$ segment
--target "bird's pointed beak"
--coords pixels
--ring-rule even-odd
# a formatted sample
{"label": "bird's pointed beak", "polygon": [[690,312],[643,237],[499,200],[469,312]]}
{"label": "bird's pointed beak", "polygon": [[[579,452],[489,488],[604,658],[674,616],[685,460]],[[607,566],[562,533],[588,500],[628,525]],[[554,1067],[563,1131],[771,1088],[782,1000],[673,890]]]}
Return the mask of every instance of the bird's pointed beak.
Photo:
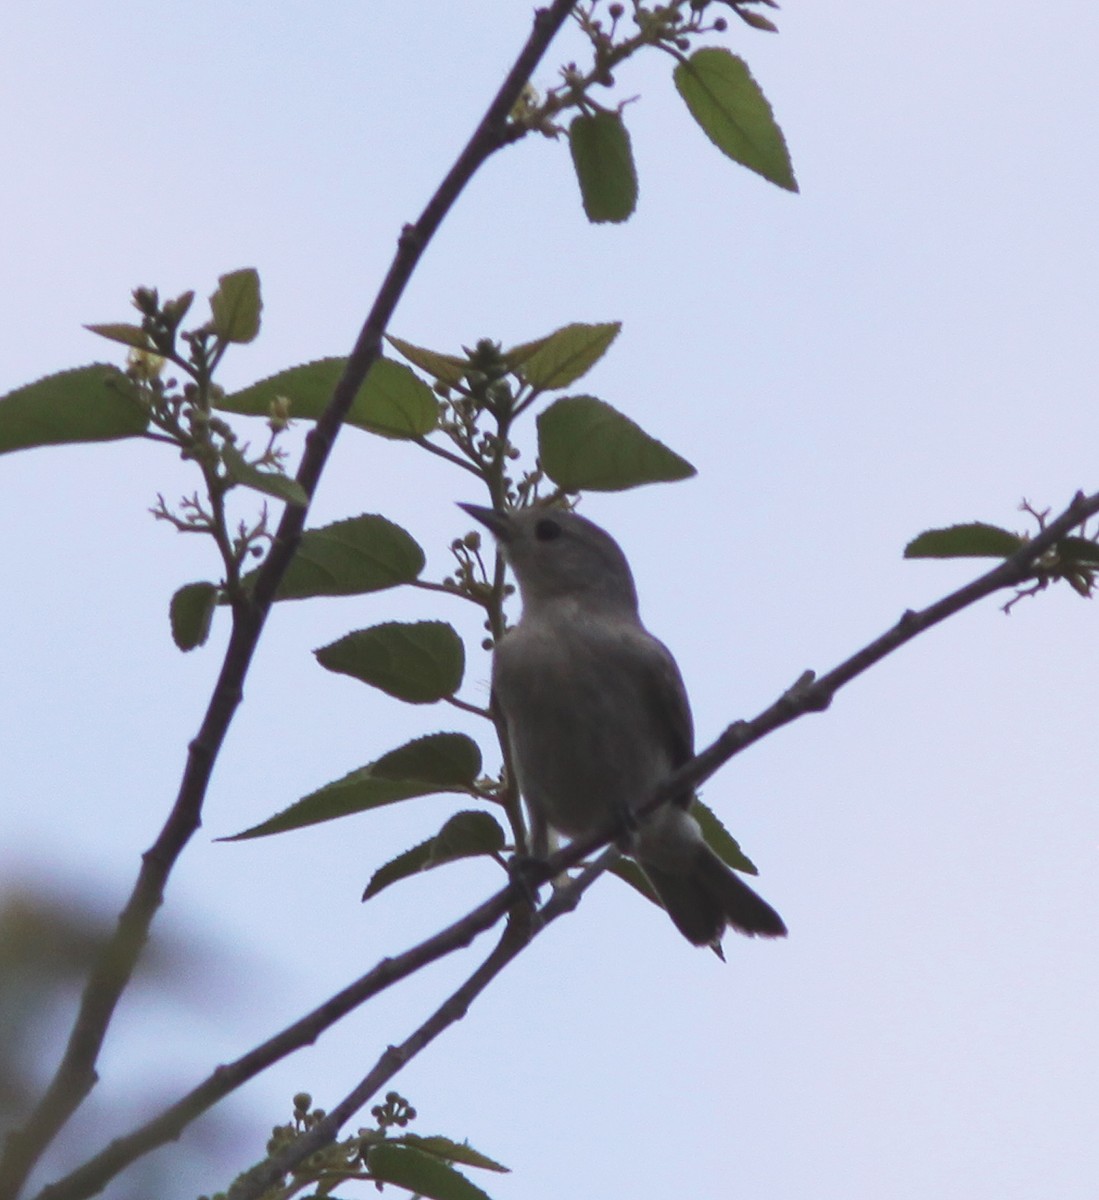
{"label": "bird's pointed beak", "polygon": [[508,515],[489,508],[467,503],[459,503],[458,506],[477,521],[489,529],[494,536],[505,542],[509,539],[512,531],[512,522]]}

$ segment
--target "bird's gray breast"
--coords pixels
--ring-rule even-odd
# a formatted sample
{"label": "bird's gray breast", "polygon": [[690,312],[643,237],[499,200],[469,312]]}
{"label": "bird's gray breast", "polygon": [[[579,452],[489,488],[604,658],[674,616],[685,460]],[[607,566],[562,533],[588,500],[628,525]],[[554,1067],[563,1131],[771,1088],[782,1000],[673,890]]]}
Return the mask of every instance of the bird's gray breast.
{"label": "bird's gray breast", "polygon": [[[523,621],[497,646],[492,687],[506,723],[519,785],[525,799],[551,825],[566,836],[578,836],[643,803],[676,763],[675,738],[665,714],[679,703],[681,688],[675,667],[664,647],[638,625],[595,621]],[[671,697],[660,697],[660,689],[674,685],[679,691]]]}

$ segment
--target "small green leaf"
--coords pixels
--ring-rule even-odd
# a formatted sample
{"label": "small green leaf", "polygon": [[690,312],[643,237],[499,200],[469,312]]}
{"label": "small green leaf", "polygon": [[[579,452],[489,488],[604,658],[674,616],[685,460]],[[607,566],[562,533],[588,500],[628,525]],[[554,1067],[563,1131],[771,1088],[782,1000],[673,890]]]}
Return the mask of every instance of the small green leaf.
{"label": "small green leaf", "polygon": [[439,403],[431,389],[408,367],[385,358],[379,358],[370,371],[366,381],[355,400],[349,420],[364,429],[390,439],[407,439],[425,436],[435,428],[438,421]]}
{"label": "small green leaf", "polygon": [[431,844],[429,866],[436,866],[464,858],[497,854],[504,848],[505,842],[504,832],[498,822],[488,813],[472,810],[455,813],[444,825]]}
{"label": "small green leaf", "polygon": [[228,475],[234,482],[286,502],[303,506],[307,505],[309,498],[300,484],[295,480],[280,472],[263,470],[248,462],[232,442],[222,445],[222,458]]}
{"label": "small green leaf", "polygon": [[165,301],[162,306],[162,313],[173,330],[177,328],[186,316],[194,300],[194,291],[188,290],[172,300]]}
{"label": "small green leaf", "polygon": [[758,30],[777,33],[779,28],[774,22],[767,18],[746,8],[739,8],[735,10],[741,19],[750,26]]}
{"label": "small green leaf", "polygon": [[0,453],[51,444],[113,440],[141,435],[149,425],[149,412],[139,398],[135,385],[119,369],[107,364],[94,364],[51,375],[9,393],[0,399]]}
{"label": "small green leaf", "polygon": [[780,187],[796,192],[798,188],[784,137],[774,119],[772,109],[744,62],[724,48],[706,47],[698,50],[674,69],[675,84],[695,120],[715,145],[729,157]]}
{"label": "small green leaf", "polygon": [[468,369],[468,361],[463,358],[426,349],[390,335],[386,335],[386,339],[400,354],[444,385],[453,387],[462,383]]}
{"label": "small green leaf", "polygon": [[522,365],[519,373],[531,386],[540,390],[557,389],[568,386],[584,375],[605,353],[621,329],[620,321],[600,324],[574,323],[561,328],[546,337],[522,347],[516,347],[503,355],[512,368]]}
{"label": "small green leaf", "polygon": [[318,662],[328,670],[349,675],[410,703],[432,703],[455,693],[461,685],[464,672],[464,644],[451,625],[440,621],[423,621],[414,623],[391,622],[353,632],[315,651]]}
{"label": "small green leaf", "polygon": [[462,733],[437,733],[417,739],[389,752],[372,765],[373,773],[378,777],[397,780],[412,779],[430,781],[439,785],[437,791],[467,791],[481,771],[481,754],[476,742]]}
{"label": "small green leaf", "polygon": [[110,323],[106,324],[84,325],[85,329],[109,340],[117,342],[143,351],[154,352],[149,336],[140,326],[124,323]]}
{"label": "small green leaf", "polygon": [[268,417],[275,402],[284,398],[290,401],[290,416],[294,419],[316,420],[322,414],[345,367],[346,359],[333,357],[319,360],[289,368],[239,391],[217,399],[214,406],[220,410],[244,415]]}
{"label": "small green leaf", "polygon": [[1056,543],[1055,550],[1062,561],[1074,565],[1090,567],[1099,567],[1099,544],[1089,538],[1076,536],[1066,536]]}
{"label": "small green leaf", "polygon": [[224,342],[239,343],[249,343],[259,334],[262,305],[258,272],[252,268],[246,268],[220,276],[218,289],[209,297],[212,314],[211,325],[216,335]]}
{"label": "small green leaf", "polygon": [[405,851],[381,866],[373,873],[361,899],[365,902],[393,884],[426,870],[430,864],[434,838],[430,838]]}
{"label": "small green leaf", "polygon": [[[431,390],[406,367],[387,359],[378,359],[356,397],[347,418],[347,423],[385,437],[402,438],[424,436],[435,428],[438,418],[438,402]],[[217,401],[216,406],[219,410],[254,416],[268,416],[274,402],[282,398],[289,399],[291,418],[317,420],[325,410],[346,366],[345,358],[326,358],[288,369]]]}
{"label": "small green leaf", "polygon": [[238,834],[218,840],[234,841],[280,833],[335,819],[424,795],[451,792],[468,793],[481,768],[480,750],[467,735],[455,733],[437,733],[413,741],[303,798],[269,819]]}
{"label": "small green leaf", "polygon": [[558,399],[538,416],[537,425],[540,464],[548,476],[565,491],[593,490],[618,491],[650,483],[681,480],[696,474],[693,466],[609,405],[590,396],[575,396]]}
{"label": "small green leaf", "polygon": [[1021,536],[999,527],[979,522],[926,531],[909,542],[904,551],[904,558],[1007,557],[1018,551],[1027,541]]}
{"label": "small green leaf", "polygon": [[647,877],[641,868],[633,859],[619,858],[608,868],[608,872],[619,878],[656,906],[663,908],[662,903]]}
{"label": "small green leaf", "polygon": [[504,832],[494,818],[483,812],[467,810],[453,815],[444,825],[437,835],[411,848],[378,869],[372,876],[362,897],[366,901],[392,884],[416,874],[462,858],[495,855],[503,849],[505,842]]}
{"label": "small green leaf", "polygon": [[[405,530],[380,515],[361,515],[305,532],[276,594],[278,600],[302,599],[317,596],[337,596],[367,593],[410,582],[418,577],[425,563],[423,550]],[[243,579],[246,586],[254,579],[256,572],[252,572]]]}
{"label": "small green leaf", "polygon": [[179,649],[186,652],[204,644],[208,637],[219,591],[216,585],[205,581],[182,586],[173,596],[170,605],[170,620],[173,639]]}
{"label": "small green leaf", "polygon": [[709,807],[696,798],[691,809],[691,813],[700,825],[705,842],[728,866],[738,871],[754,875],[758,874],[757,868],[743,852],[736,841]]}
{"label": "small green leaf", "polygon": [[380,1183],[392,1183],[429,1200],[490,1200],[486,1193],[449,1165],[430,1155],[391,1139],[374,1143],[367,1154],[367,1167],[372,1178]]}
{"label": "small green leaf", "polygon": [[585,213],[592,223],[623,223],[634,213],[638,196],[638,183],[629,134],[619,112],[600,111],[575,117],[569,126],[569,144]]}
{"label": "small green leaf", "polygon": [[522,366],[533,354],[547,343],[553,335],[549,335],[516,346],[506,351],[502,352],[502,356],[509,369],[514,370]]}
{"label": "small green leaf", "polygon": [[442,1136],[422,1136],[411,1133],[406,1133],[400,1136],[400,1142],[428,1154],[450,1161],[502,1173],[510,1173],[510,1169],[476,1150],[464,1142],[459,1143]]}

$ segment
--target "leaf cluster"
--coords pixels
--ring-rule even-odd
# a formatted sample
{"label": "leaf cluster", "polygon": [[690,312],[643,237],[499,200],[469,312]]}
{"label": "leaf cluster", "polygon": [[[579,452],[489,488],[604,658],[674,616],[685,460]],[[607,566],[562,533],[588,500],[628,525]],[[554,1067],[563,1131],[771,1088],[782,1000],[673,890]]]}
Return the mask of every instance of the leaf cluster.
{"label": "leaf cluster", "polygon": [[[230,345],[256,337],[262,305],[257,272],[247,268],[223,276],[210,299],[211,318],[193,330],[181,331],[194,293],[161,303],[154,289],[138,288],[133,295],[142,323],[93,326],[92,331],[131,349],[127,371],[96,367],[51,377],[0,401],[0,442],[15,443],[11,413],[37,407],[51,413],[50,435],[26,444],[88,439],[87,411],[101,405],[104,373],[132,397],[142,422],[91,425],[98,436],[153,436],[178,448],[202,472],[203,488],[171,510],[161,496],[153,514],[183,532],[208,533],[222,550],[223,577],[183,584],[170,599],[171,636],[183,651],[205,644],[219,605],[246,605],[261,568],[242,570],[246,557],[259,557],[268,534],[266,506],[230,538],[224,500],[235,485],[293,504],[305,494],[269,446],[259,458],[246,456],[248,442],[227,422],[234,417],[265,417],[273,441],[293,420],[318,420],[346,362],[330,358],[295,366],[228,395],[215,383],[215,373]],[[484,338],[456,353],[430,349],[391,335],[388,343],[405,361],[380,357],[352,401],[347,423],[387,441],[410,443],[473,476],[494,508],[573,503],[580,490],[614,491],[690,477],[694,467],[603,399],[570,390],[598,363],[619,334],[618,322],[597,324],[574,323],[509,348]],[[503,865],[509,853],[527,851],[528,832],[515,790],[504,773],[484,776],[481,747],[465,733],[438,730],[415,739],[314,790],[228,842],[277,834],[445,792],[503,811],[506,829],[491,812],[464,806],[450,815],[435,834],[377,868],[363,890],[365,900],[401,879],[469,857],[487,857]],[[425,578],[426,552],[410,533],[383,515],[366,513],[305,530],[275,593],[275,601],[361,595],[407,585],[427,589],[482,608],[489,646],[506,629],[505,603],[510,592],[500,558],[483,555],[480,533],[472,530],[450,540],[453,570],[441,579]],[[415,705],[448,704],[493,722],[492,713],[462,696],[467,656],[464,640],[450,622],[387,620],[343,635],[314,651],[319,665]],[[732,866],[755,870],[709,810],[701,809],[710,840]],[[526,466],[513,436],[517,421],[535,413],[536,458]],[[622,868],[620,876],[654,900],[641,874]],[[187,374],[183,386],[163,377],[166,363]]]}
{"label": "leaf cluster", "polygon": [[[1029,582],[1016,588],[1014,596],[1001,607],[1008,614],[1019,600],[1035,595],[1057,581],[1064,581],[1085,600],[1093,595],[1099,574],[1099,533],[1088,534],[1085,522],[1078,532],[1061,536],[1038,557],[1031,568]],[[904,551],[905,558],[998,558],[1006,560],[1017,554],[1029,544],[1032,535],[1022,534],[984,522],[971,522],[926,531],[910,541]],[[1034,519],[1039,534],[1046,530],[1049,508],[1039,511],[1024,500],[1020,507]]]}
{"label": "leaf cluster", "polygon": [[[337,1200],[337,1190],[354,1183],[372,1183],[380,1192],[386,1183],[428,1200],[489,1200],[487,1194],[456,1169],[455,1164],[504,1174],[509,1169],[468,1145],[440,1135],[426,1136],[410,1133],[392,1134],[393,1129],[404,1129],[417,1115],[415,1109],[395,1091],[388,1092],[383,1103],[370,1110],[377,1124],[374,1129],[360,1128],[356,1134],[334,1142],[317,1151],[260,1193],[261,1200],[288,1200],[310,1188],[310,1200],[328,1197]],[[235,1188],[264,1166],[278,1152],[325,1119],[325,1110],[313,1107],[312,1097],[305,1092],[294,1095],[292,1120],[274,1128],[267,1145],[267,1157],[237,1179]],[[198,1200],[226,1200],[227,1192]]]}
{"label": "leaf cluster", "polygon": [[[673,61],[673,84],[697,124],[722,154],[785,190],[798,191],[787,145],[768,102],[744,60],[722,45],[696,45],[703,36],[727,32],[728,21],[714,12],[729,11],[754,30],[778,31],[772,20],[756,10],[762,6],[777,8],[776,0],[693,0],[653,5],[636,2],[628,5],[598,2],[578,5],[573,16],[590,45],[591,61],[583,68],[572,62],[561,69],[562,82],[540,98],[529,88],[512,114],[512,127],[517,135],[534,130],[552,138],[566,132],[586,216],[595,223],[626,221],[636,209],[640,189],[631,140],[623,115],[627,100],[610,107],[594,98],[598,89],[614,89],[617,70],[641,49],[659,49]],[[559,119],[568,109],[576,112],[565,130]]]}

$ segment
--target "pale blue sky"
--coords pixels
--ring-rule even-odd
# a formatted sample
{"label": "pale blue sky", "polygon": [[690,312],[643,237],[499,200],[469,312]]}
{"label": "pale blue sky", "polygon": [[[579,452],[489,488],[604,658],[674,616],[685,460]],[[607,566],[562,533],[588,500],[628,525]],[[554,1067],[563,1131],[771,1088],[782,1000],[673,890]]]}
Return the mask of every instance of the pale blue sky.
{"label": "pale blue sky", "polygon": [[[447,221],[395,317],[395,333],[444,350],[483,336],[523,341],[572,320],[623,320],[622,336],[585,385],[694,461],[697,480],[585,502],[631,556],[647,621],[680,658],[702,740],[766,706],[807,667],[826,670],[895,620],[969,578],[967,566],[902,562],[902,545],[925,527],[978,518],[1025,529],[1019,499],[1061,507],[1077,488],[1097,489],[1095,65],[1099,22],[1092,5],[788,5],[777,37],[733,31],[787,133],[803,194],[786,195],[722,159],[682,110],[663,59],[620,72],[641,180],[640,210],[623,229],[587,226],[563,145],[532,139],[491,162]],[[465,1137],[515,1169],[488,1190],[508,1198],[742,1196],[757,1200],[1093,1200],[1099,1168],[1099,840],[1095,801],[1096,610],[1061,588],[1004,616],[989,602],[907,648],[815,716],[755,747],[710,783],[705,795],[761,867],[759,886],[792,930],[778,946],[728,938],[726,966],[684,944],[666,920],[609,879],[549,933],[397,1085],[421,1110],[420,1130]],[[135,283],[208,294],[220,272],[252,264],[265,282],[264,334],[225,365],[230,386],[350,346],[403,223],[417,214],[526,36],[530,6],[514,3],[78,4],[25,4],[7,14],[0,52],[0,147],[5,173],[0,390],[112,353],[80,325],[123,318]],[[119,445],[35,451],[0,459],[0,538],[6,565],[0,640],[0,872],[53,890],[86,883],[117,909],[171,798],[224,646],[224,621],[205,650],[182,657],[168,638],[166,603],[177,586],[215,571],[211,550],[150,520],[154,496],[194,487],[180,462],[159,448]],[[348,630],[398,616],[462,617],[417,593],[280,607],[269,626],[195,839],[169,888],[167,922],[221,947],[190,1008],[122,1016],[104,1057],[104,1094],[180,1090],[479,899],[498,881],[485,865],[407,883],[362,908],[357,897],[376,864],[435,830],[454,801],[443,798],[244,846],[214,843],[419,732],[475,726],[451,711],[407,708],[317,668],[309,651]],[[350,431],[340,443],[311,521],[382,510],[419,537],[439,574],[469,485],[422,454]],[[473,964],[469,954],[389,994],[243,1093],[255,1148],[299,1088],[330,1105]],[[544,88],[578,47],[566,38],[534,80]],[[468,695],[484,697],[485,657],[470,663]]]}

